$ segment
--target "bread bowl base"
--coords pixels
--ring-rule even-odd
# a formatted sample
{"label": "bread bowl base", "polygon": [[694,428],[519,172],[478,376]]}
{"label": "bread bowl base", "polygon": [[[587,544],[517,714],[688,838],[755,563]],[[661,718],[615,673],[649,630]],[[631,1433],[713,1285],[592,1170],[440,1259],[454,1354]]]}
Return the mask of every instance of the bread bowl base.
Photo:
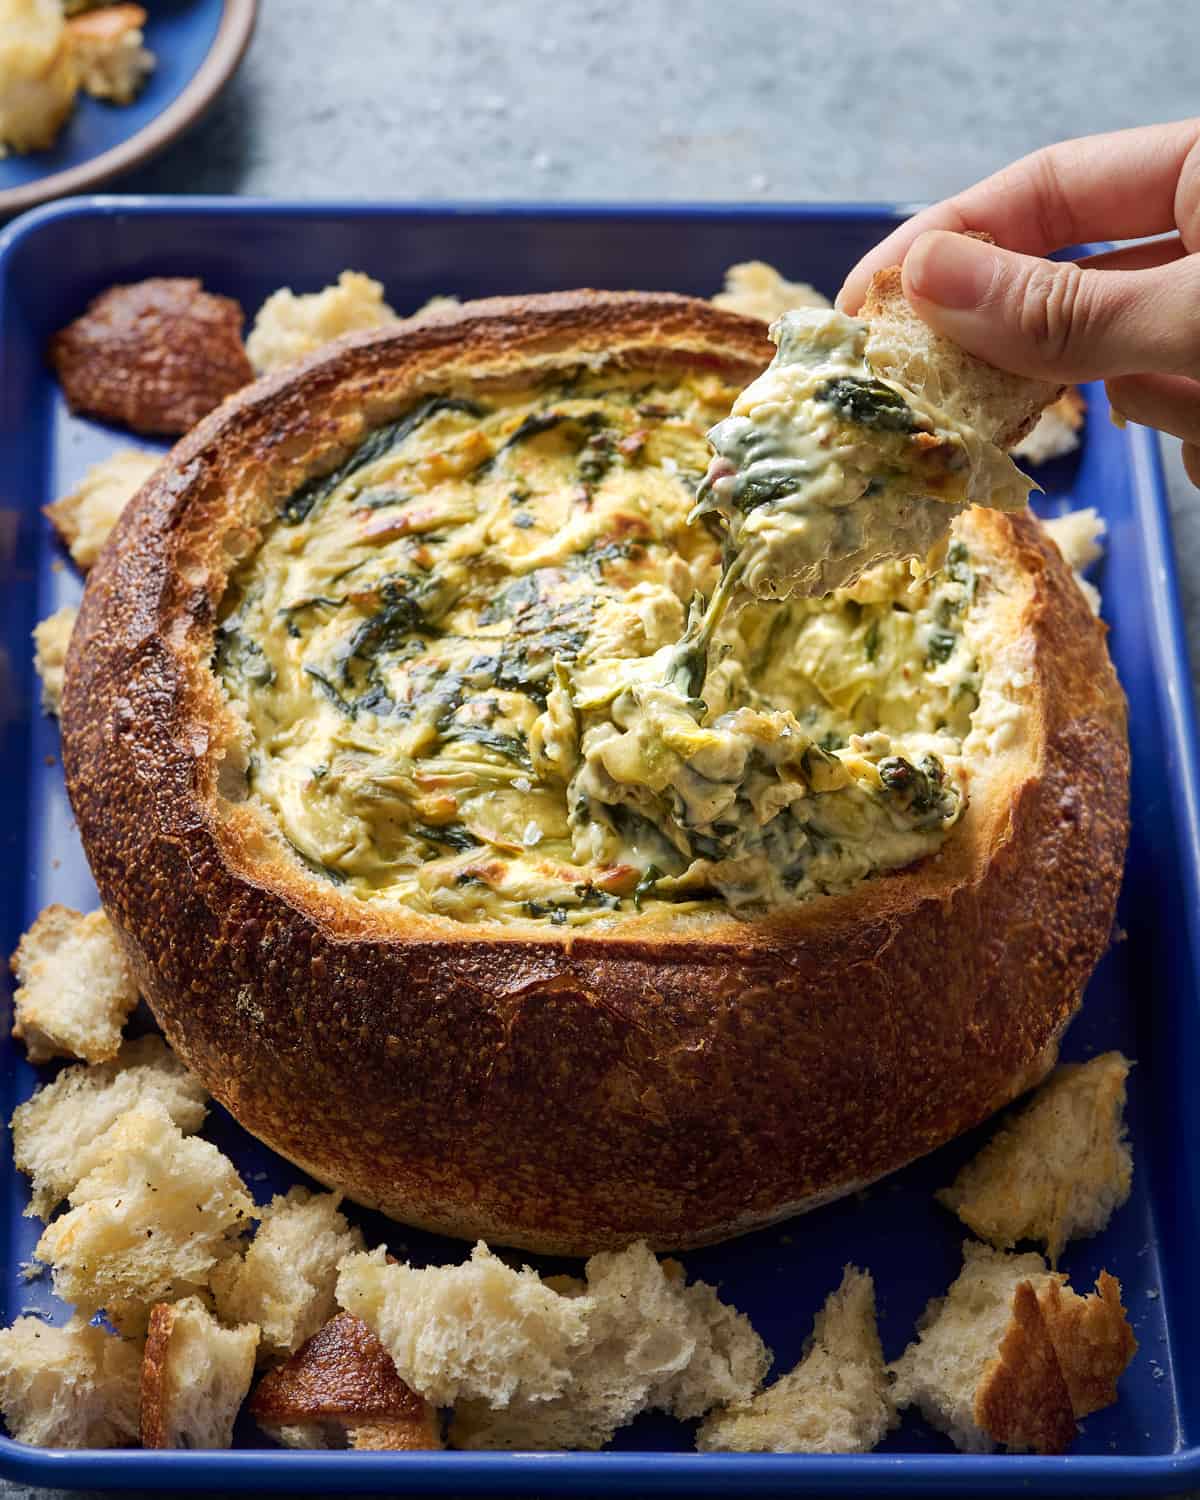
{"label": "bread bowl base", "polygon": [[[687,1427],[649,1416],[620,1434],[614,1451],[596,1455],[298,1453],[271,1449],[246,1420],[230,1453],[48,1453],[0,1439],[0,1473],[34,1484],[96,1488],[426,1493],[756,1493],[896,1490],[1099,1494],[1181,1490],[1200,1481],[1200,1288],[1193,1273],[1200,1218],[1200,1177],[1186,1144],[1200,1138],[1200,1099],[1189,1081],[1200,1046],[1200,791],[1193,710],[1156,440],[1144,430],[1111,427],[1101,386],[1093,388],[1083,451],[1040,472],[1046,514],[1093,503],[1109,522],[1109,555],[1098,571],[1117,666],[1131,702],[1134,828],[1119,921],[1125,935],[1099,967],[1063,1051],[1072,1061],[1117,1046],[1136,1059],[1129,1110],[1136,1162],[1134,1196],[1102,1237],[1069,1247],[1062,1266],[1083,1287],[1104,1266],[1120,1278],[1140,1348],[1115,1407],[1090,1417],[1068,1457],[962,1456],[912,1417],[873,1455],[842,1457],[695,1455]],[[468,296],[591,285],[713,292],[729,262],[762,257],[832,294],[844,269],[904,213],[886,206],[752,207],[307,206],[225,200],[91,198],[33,212],[0,236],[0,518],[0,635],[7,657],[1,740],[0,942],[7,953],[41,906],[56,900],[87,910],[97,899],[72,826],[58,762],[58,728],[40,715],[29,633],[35,621],[79,596],[79,579],[52,539],[38,507],[68,490],[88,464],[135,440],[69,415],[41,359],[46,336],[106,285],[152,274],[198,274],[212,290],[238,297],[250,312],[279,284],[314,290],[349,265],[378,277],[402,313],[440,292]],[[683,1257],[691,1274],[712,1281],[757,1324],[785,1371],[796,1361],[818,1307],[850,1259],[876,1274],[885,1352],[899,1354],[920,1311],[957,1273],[962,1232],[932,1198],[987,1132],[967,1136],[867,1191],[780,1226]],[[63,1318],[46,1280],[23,1281],[39,1225],[21,1216],[27,1188],[5,1153],[0,1169],[3,1323],[31,1310]],[[261,1200],[303,1177],[215,1109],[207,1134],[232,1156]],[[419,1263],[461,1258],[464,1247],[352,1209],[368,1237]],[[31,1068],[5,1030],[0,1106],[5,1117],[50,1070]]]}

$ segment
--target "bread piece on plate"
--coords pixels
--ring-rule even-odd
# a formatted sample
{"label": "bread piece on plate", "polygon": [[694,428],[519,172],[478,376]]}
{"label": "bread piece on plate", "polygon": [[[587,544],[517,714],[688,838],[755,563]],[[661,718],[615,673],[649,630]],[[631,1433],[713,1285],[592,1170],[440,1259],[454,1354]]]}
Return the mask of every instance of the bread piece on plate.
{"label": "bread piece on plate", "polygon": [[1075,1436],[1075,1420],[1116,1399],[1116,1380],[1138,1347],[1120,1305],[1119,1283],[1103,1275],[1096,1293],[1082,1298],[1036,1254],[1010,1255],[973,1242],[964,1243],[964,1268],[944,1298],[931,1300],[918,1324],[918,1338],[893,1365],[896,1407],[918,1406],[926,1419],[966,1452],[989,1452],[995,1444],[1047,1453],[1064,1451]]}
{"label": "bread piece on plate", "polygon": [[247,1227],[255,1209],[234,1167],[213,1144],[194,1137],[185,1138],[158,1101],[142,1104],[124,1114],[107,1132],[105,1158],[74,1186],[69,1196],[70,1208],[45,1229],[34,1254],[52,1266],[55,1292],[88,1316],[103,1309],[121,1329],[140,1330],[155,1302],[176,1300],[207,1286],[216,1263],[235,1251],[235,1236]]}
{"label": "bread piece on plate", "polygon": [[1082,1064],[1061,1066],[960,1172],[952,1185],[936,1196],[976,1234],[999,1248],[1011,1248],[1022,1240],[1042,1241],[1053,1267],[1069,1240],[1099,1233],[1130,1194],[1133,1165],[1123,1117],[1129,1061],[1117,1052],[1108,1052]]}
{"label": "bread piece on plate", "polygon": [[1075,451],[1080,447],[1080,434],[1086,410],[1086,401],[1076,386],[1068,386],[1056,400],[1044,409],[1034,427],[1011,449],[1014,456],[1036,466]]}
{"label": "bread piece on plate", "polygon": [[898,1421],[882,1352],[876,1320],[874,1284],[871,1275],[848,1264],[840,1286],[831,1294],[818,1314],[800,1364],[749,1400],[717,1410],[700,1426],[695,1446],[703,1451],[850,1453],[871,1451]]}
{"label": "bread piece on plate", "polygon": [[77,1183],[107,1155],[106,1133],[121,1115],[135,1106],[153,1101],[161,1104],[184,1135],[199,1130],[206,1115],[206,1091],[156,1035],[125,1042],[112,1062],[67,1068],[14,1111],[11,1124],[15,1165],[31,1178],[31,1200],[25,1212],[46,1220]]}
{"label": "bread piece on plate", "polygon": [[63,691],[66,655],[78,613],[77,605],[64,605],[52,615],[39,622],[32,633],[35,644],[34,667],[41,681],[41,700],[43,711],[50,715],[58,716]]}
{"label": "bread piece on plate", "polygon": [[351,332],[361,332],[398,321],[397,315],[385,300],[383,284],[358,271],[343,270],[336,283],[314,293],[297,294],[285,287],[273,293],[260,307],[245,345],[254,370],[261,375],[298,361],[334,339]]}
{"label": "bread piece on plate", "polygon": [[1084,575],[1087,569],[1103,556],[1103,542],[1107,529],[1105,521],[1094,507],[1084,507],[1042,521],[1043,530],[1054,540],[1067,564],[1072,568],[1075,579],[1094,615],[1100,614],[1101,600],[1099,589]]}
{"label": "bread piece on plate", "polygon": [[10,1434],[16,1441],[42,1447],[74,1449],[118,1447],[137,1443],[139,1426],[139,1383],[141,1356],[139,1344],[117,1337],[77,1316],[64,1326],[51,1326],[38,1317],[25,1316],[0,1332],[0,1407]]}
{"label": "bread piece on plate", "polygon": [[259,1382],[249,1408],[261,1428],[284,1446],[305,1448],[430,1449],[443,1447],[437,1409],[402,1382],[386,1349],[362,1320],[345,1311],[336,1314],[284,1363],[269,1371]]}
{"label": "bread piece on plate", "polygon": [[364,1250],[362,1236],[339,1211],[340,1195],[311,1192],[300,1185],[274,1198],[262,1212],[260,1224],[245,1254],[223,1262],[213,1271],[212,1288],[218,1313],[228,1322],[253,1322],[261,1326],[260,1359],[281,1357],[293,1353],[331,1317],[336,1309],[335,1290],[339,1263],[346,1255]]}
{"label": "bread piece on plate", "polygon": [[640,1412],[657,1408],[683,1419],[698,1418],[713,1407],[748,1398],[760,1386],[771,1356],[745,1317],[719,1299],[714,1289],[702,1281],[688,1284],[682,1267],[672,1260],[659,1262],[642,1241],[622,1251],[602,1253],[587,1261],[585,1282],[556,1282],[556,1289],[584,1310],[586,1338],[567,1355],[568,1378],[557,1397],[541,1401],[519,1392],[502,1407],[477,1398],[458,1402],[449,1436],[454,1447],[484,1449],[599,1449]]}
{"label": "bread piece on plate", "polygon": [[73,108],[77,89],[77,69],[58,0],[0,0],[0,158],[10,149],[23,153],[50,147]]}
{"label": "bread piece on plate", "polygon": [[184,433],[229,395],[252,380],[254,373],[241,340],[243,311],[235,300],[207,292],[195,278],[152,278],[110,288],[92,300],[83,314],[52,337],[49,353],[71,410],[145,434],[172,436]]}
{"label": "bread piece on plate", "polygon": [[18,985],[14,997],[13,1035],[24,1042],[30,1061],[41,1062],[57,1056],[79,1058],[95,1064],[113,1059],[121,1046],[121,1029],[137,1002],[138,992],[129,964],[103,909],[85,915],[58,904],[44,908],[31,928],[23,936],[10,964]]}
{"label": "bread piece on plate", "polygon": [[45,513],[68,548],[74,562],[85,571],[92,566],[125,506],[155,471],[161,461],[161,455],[134,449],[123,449],[90,466],[74,491],[45,507]]}
{"label": "bread piece on plate", "polygon": [[122,105],[130,104],[141,90],[156,64],[155,56],[144,44],[143,28],[147,18],[146,10],[136,3],[117,3],[68,20],[67,33],[78,71],[80,88],[93,97]]}
{"label": "bread piece on plate", "polygon": [[141,1443],[147,1449],[218,1449],[231,1447],[234,1423],[253,1377],[259,1329],[253,1324],[224,1329],[199,1298],[191,1296],[171,1304],[157,1304],[151,1312],[141,1372]]}
{"label": "bread piece on plate", "polygon": [[726,311],[772,323],[786,311],[803,307],[827,308],[831,305],[828,299],[809,284],[789,281],[774,267],[764,261],[750,261],[730,266],[725,273],[723,291],[712,296],[713,305]]}

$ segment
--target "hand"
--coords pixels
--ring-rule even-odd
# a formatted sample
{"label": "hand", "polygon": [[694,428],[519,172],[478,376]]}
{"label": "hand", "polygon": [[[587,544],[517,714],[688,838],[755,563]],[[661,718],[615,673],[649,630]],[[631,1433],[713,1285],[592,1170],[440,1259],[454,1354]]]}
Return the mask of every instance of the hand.
{"label": "hand", "polygon": [[[874,271],[902,262],[904,292],[924,321],[978,357],[1017,373],[1064,381],[1104,379],[1115,412],[1183,439],[1184,465],[1194,485],[1200,478],[1200,118],[1068,141],[1037,151],[962,193],[920,212],[871,251],[848,276],[837,301],[842,311],[857,312]],[[1098,239],[1129,239],[1164,234],[1168,237],[1070,263],[1037,258],[1066,245]],[[990,232],[997,246],[963,236],[968,229]]]}

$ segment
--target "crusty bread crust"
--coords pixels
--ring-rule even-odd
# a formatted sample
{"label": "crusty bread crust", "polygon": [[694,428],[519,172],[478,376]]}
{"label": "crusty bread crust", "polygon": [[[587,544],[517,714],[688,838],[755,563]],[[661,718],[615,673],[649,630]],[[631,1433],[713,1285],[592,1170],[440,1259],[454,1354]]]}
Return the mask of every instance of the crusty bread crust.
{"label": "crusty bread crust", "polygon": [[210,669],[216,611],[230,572],[301,480],[332,468],[363,434],[432,390],[467,391],[583,363],[713,371],[744,384],[772,355],[760,324],[669,294],[582,292],[482,302],[350,339],[232,397],[187,437],[124,514],[89,582],[67,663],[63,753],[73,807],[98,886],[159,1022],[188,1065],[247,1128],[323,1181],[404,1220],[453,1234],[576,1254],[644,1238],[660,1249],[717,1240],[819,1204],[889,1172],[984,1118],[1043,1077],[1110,933],[1126,842],[1128,761],[1124,704],[1103,639],[1065,565],[1031,518],[974,510],[961,524],[981,567],[981,604],[1021,681],[1028,733],[971,766],[971,806],[939,854],[905,871],[753,921],[647,912],[578,934],[540,924],[468,925],[350,899],[291,860],[253,804],[224,801],[221,758],[235,731]]}

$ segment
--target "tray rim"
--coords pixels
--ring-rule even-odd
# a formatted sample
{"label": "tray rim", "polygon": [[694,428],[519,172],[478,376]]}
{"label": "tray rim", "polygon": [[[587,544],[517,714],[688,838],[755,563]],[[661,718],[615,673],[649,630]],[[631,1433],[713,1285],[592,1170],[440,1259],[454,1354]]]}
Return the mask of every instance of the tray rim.
{"label": "tray rim", "polygon": [[[201,1489],[210,1488],[312,1491],[427,1493],[513,1494],[523,1491],[633,1493],[650,1485],[664,1493],[716,1494],[734,1485],[749,1495],[831,1490],[974,1491],[990,1493],[1165,1493],[1200,1481],[1200,1442],[1170,1454],[1130,1455],[881,1454],[823,1455],[663,1453],[479,1453],[448,1451],[399,1454],[271,1449],[159,1452],[133,1449],[89,1450],[39,1449],[0,1435],[0,1476],[48,1487]],[[191,215],[286,218],[463,218],[680,221],[739,218],[748,221],[906,219],[922,205],[873,201],[749,203],[586,200],[298,200],[224,196],[94,194],[35,207],[0,230],[0,341],[3,336],[9,260],[20,244],[50,223],[80,218]],[[1186,922],[1192,954],[1200,954],[1200,742],[1161,453],[1155,431],[1131,424],[1124,433],[1130,456],[1130,482],[1146,575],[1145,599],[1171,788],[1178,809],[1177,838],[1188,894]]]}

